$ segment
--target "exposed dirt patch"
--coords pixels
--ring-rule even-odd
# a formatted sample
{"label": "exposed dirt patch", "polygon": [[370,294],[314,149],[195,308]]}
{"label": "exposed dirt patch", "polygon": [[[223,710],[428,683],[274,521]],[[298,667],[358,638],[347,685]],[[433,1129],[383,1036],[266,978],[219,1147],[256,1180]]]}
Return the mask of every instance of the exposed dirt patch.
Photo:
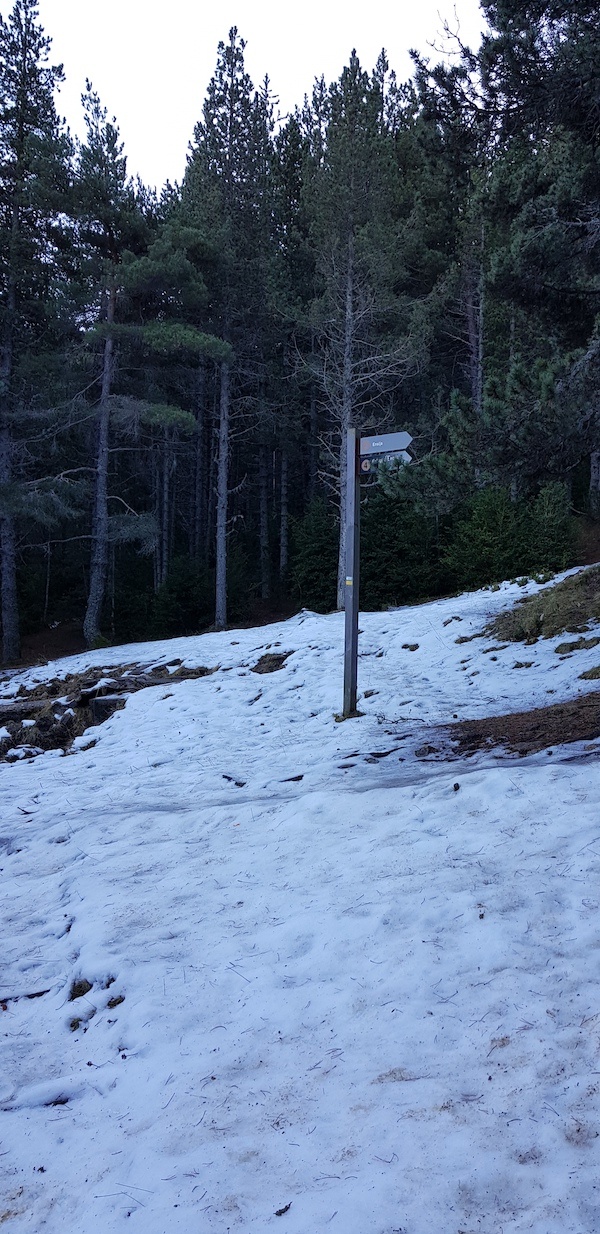
{"label": "exposed dirt patch", "polygon": [[283,668],[287,658],[294,653],[291,651],[284,653],[266,653],[262,655],[257,663],[252,667],[251,671],[260,674],[264,674],[274,672]]}
{"label": "exposed dirt patch", "polygon": [[580,741],[593,741],[600,738],[600,692],[593,692],[574,700],[528,711],[459,722],[448,727],[456,753],[467,755],[496,746],[503,746],[509,750],[524,755],[565,743]]}
{"label": "exposed dirt patch", "polygon": [[[74,740],[93,725],[101,724],[125,706],[127,696],[145,688],[175,681],[195,679],[212,674],[217,670],[204,667],[186,668],[179,659],[168,664],[145,668],[135,664],[114,666],[109,670],[91,668],[82,673],[67,673],[64,677],[42,682],[29,688],[21,684],[15,698],[0,700],[0,761],[12,762],[33,757],[52,749],[69,750]],[[90,746],[95,743],[92,737]]]}
{"label": "exposed dirt patch", "polygon": [[74,981],[72,984],[69,995],[69,1000],[72,1001],[84,996],[92,990],[93,986],[87,979],[82,978]]}

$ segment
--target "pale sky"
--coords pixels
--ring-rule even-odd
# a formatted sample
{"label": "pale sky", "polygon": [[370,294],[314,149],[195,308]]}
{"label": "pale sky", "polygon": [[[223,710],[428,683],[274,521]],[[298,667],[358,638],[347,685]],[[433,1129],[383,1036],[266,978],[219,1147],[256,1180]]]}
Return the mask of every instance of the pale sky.
{"label": "pale sky", "polygon": [[[427,55],[429,43],[442,47],[444,18],[459,31],[462,41],[477,47],[482,26],[477,0],[308,0],[302,0],[298,6],[269,0],[91,0],[39,0],[40,17],[46,33],[53,38],[52,63],[63,63],[67,77],[58,100],[59,110],[75,134],[82,135],[80,96],[88,76],[111,116],[116,116],[127,155],[129,172],[156,186],[182,179],[189,144],[216,61],[218,41],[226,41],[230,27],[235,24],[246,41],[246,66],[256,86],[268,74],[284,114],[310,92],[314,78],[324,73],[327,83],[338,78],[354,46],[364,68],[371,71],[383,46],[400,80],[410,76],[411,67],[407,52],[412,45]],[[5,19],[12,9],[12,0],[0,0],[0,12]]]}

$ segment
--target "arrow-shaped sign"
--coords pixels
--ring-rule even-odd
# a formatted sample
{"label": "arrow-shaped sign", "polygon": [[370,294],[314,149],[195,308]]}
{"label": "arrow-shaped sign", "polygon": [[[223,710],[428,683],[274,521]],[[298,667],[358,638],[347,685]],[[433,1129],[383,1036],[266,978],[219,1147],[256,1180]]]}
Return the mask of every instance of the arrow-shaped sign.
{"label": "arrow-shaped sign", "polygon": [[380,461],[393,462],[396,460],[400,460],[404,463],[412,463],[412,458],[408,452],[404,450],[400,450],[392,453],[384,455]]}
{"label": "arrow-shaped sign", "polygon": [[411,435],[407,432],[403,431],[366,438],[360,439],[360,453],[361,457],[369,455],[385,455],[405,451],[412,441]]}
{"label": "arrow-shaped sign", "polygon": [[372,468],[377,468],[378,465],[384,463],[392,463],[396,461],[400,461],[404,464],[409,464],[414,461],[408,452],[401,450],[390,454],[374,455],[362,459],[360,465],[362,473],[370,472]]}

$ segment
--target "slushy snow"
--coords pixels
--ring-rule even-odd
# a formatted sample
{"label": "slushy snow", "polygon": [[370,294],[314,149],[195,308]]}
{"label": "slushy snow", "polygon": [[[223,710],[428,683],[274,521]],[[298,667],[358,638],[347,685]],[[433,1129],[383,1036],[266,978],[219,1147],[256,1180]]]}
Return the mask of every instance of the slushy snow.
{"label": "slushy snow", "polygon": [[[559,659],[554,638],[526,648],[530,668],[516,670],[518,644],[493,652],[489,637],[457,645],[524,592],[506,584],[497,594],[487,591],[394,612],[360,614],[359,718],[340,723],[344,617],[306,613],[269,627],[94,652],[6,678],[0,695],[95,664],[109,675],[118,663],[206,665],[213,675],[141,690],[105,724],[88,731],[67,757],[56,751],[0,766],[0,858],[4,939],[0,992],[0,1223],[9,1232],[144,1234],[486,1234],[595,1234],[600,1228],[600,988],[600,834],[598,807],[600,743],[570,744],[521,759],[496,749],[456,761],[415,756],[438,724],[563,701],[595,687],[577,677],[599,659],[594,650]],[[265,652],[290,653],[281,671],[259,676],[250,670]]]}

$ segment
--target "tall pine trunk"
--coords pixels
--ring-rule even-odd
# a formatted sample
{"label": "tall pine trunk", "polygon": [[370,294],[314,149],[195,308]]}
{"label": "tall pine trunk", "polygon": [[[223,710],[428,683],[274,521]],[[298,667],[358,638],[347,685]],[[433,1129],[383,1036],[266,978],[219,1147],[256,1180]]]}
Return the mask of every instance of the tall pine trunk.
{"label": "tall pine trunk", "polygon": [[595,519],[600,518],[600,451],[593,451],[590,455],[589,507],[590,512]]}
{"label": "tall pine trunk", "polygon": [[152,504],[154,518],[157,531],[154,539],[153,554],[153,589],[156,596],[160,586],[160,578],[161,566],[160,553],[161,543],[158,531],[160,524],[160,502],[159,498],[160,490],[159,463],[154,449],[151,456],[151,470]]}
{"label": "tall pine trunk", "polygon": [[[309,408],[309,429],[310,437],[308,453],[308,501],[314,500],[317,494],[318,482],[318,467],[319,459],[318,436],[319,419],[317,401],[317,390],[314,376],[310,383]],[[314,364],[315,342],[314,331],[311,331],[311,362],[314,370]]]}
{"label": "tall pine trunk", "polygon": [[195,440],[193,494],[193,504],[191,524],[191,555],[198,562],[204,554],[203,550],[206,544],[206,514],[204,497],[205,493],[205,459],[204,444],[205,422],[205,387],[206,381],[205,366],[201,363],[197,377],[196,430]]}
{"label": "tall pine trunk", "polygon": [[485,234],[482,222],[479,254],[472,260],[467,273],[466,300],[465,304],[467,324],[469,361],[469,375],[473,408],[479,420],[483,413],[485,296],[484,254]]}
{"label": "tall pine trunk", "polygon": [[[1,601],[2,623],[2,646],[3,662],[8,663],[20,659],[20,640],[18,603],[16,573],[16,532],[14,518],[7,510],[0,520]],[[12,442],[9,429],[3,426],[0,430],[0,484],[9,486],[12,476]]]}
{"label": "tall pine trunk", "polygon": [[279,564],[279,576],[280,584],[285,580],[288,564],[289,542],[289,508],[288,485],[288,456],[285,448],[281,455],[280,494],[280,541]]}
{"label": "tall pine trunk", "polygon": [[[19,234],[19,209],[13,206],[11,222],[11,242],[4,337],[0,359],[0,483],[8,493],[13,477],[13,442],[10,424],[10,395],[13,361],[13,336],[16,311],[16,283],[14,272]],[[0,520],[0,552],[1,580],[0,597],[2,625],[2,652],[4,663],[20,659],[20,637],[16,569],[16,530],[13,514],[6,508]]]}
{"label": "tall pine trunk", "polygon": [[162,460],[162,488],[161,511],[161,539],[160,562],[160,585],[165,584],[168,572],[169,554],[170,506],[170,478],[171,458],[169,429],[165,429],[163,437]]}
{"label": "tall pine trunk", "polygon": [[[3,663],[12,662],[20,658],[20,641],[19,618],[16,572],[16,529],[13,515],[7,508],[0,519],[1,606],[2,626],[2,653]],[[8,491],[12,478],[12,457],[13,443],[7,420],[7,397],[3,392],[2,401],[2,414],[0,422],[0,485]],[[7,365],[3,354],[0,369],[0,381],[3,391],[7,390],[10,373],[10,355],[8,362],[8,380],[4,376]]]}
{"label": "tall pine trunk", "polygon": [[225,629],[227,624],[227,524],[228,502],[229,438],[230,392],[230,364],[226,361],[222,361],[220,371],[220,390],[217,481],[216,528],[215,546],[216,558],[215,601],[215,629],[220,630]]}
{"label": "tall pine trunk", "polygon": [[[84,638],[88,647],[92,647],[100,635],[100,624],[107,579],[108,561],[108,483],[110,400],[114,346],[113,339],[110,334],[105,340],[99,413],[95,497],[92,531],[92,547],[88,601],[83,627]],[[106,319],[109,327],[114,321],[116,301],[116,290],[112,287],[109,294]]]}
{"label": "tall pine trunk", "polygon": [[259,448],[259,535],[261,590],[261,599],[266,602],[270,597],[269,522],[268,491],[268,448],[263,442]]}

